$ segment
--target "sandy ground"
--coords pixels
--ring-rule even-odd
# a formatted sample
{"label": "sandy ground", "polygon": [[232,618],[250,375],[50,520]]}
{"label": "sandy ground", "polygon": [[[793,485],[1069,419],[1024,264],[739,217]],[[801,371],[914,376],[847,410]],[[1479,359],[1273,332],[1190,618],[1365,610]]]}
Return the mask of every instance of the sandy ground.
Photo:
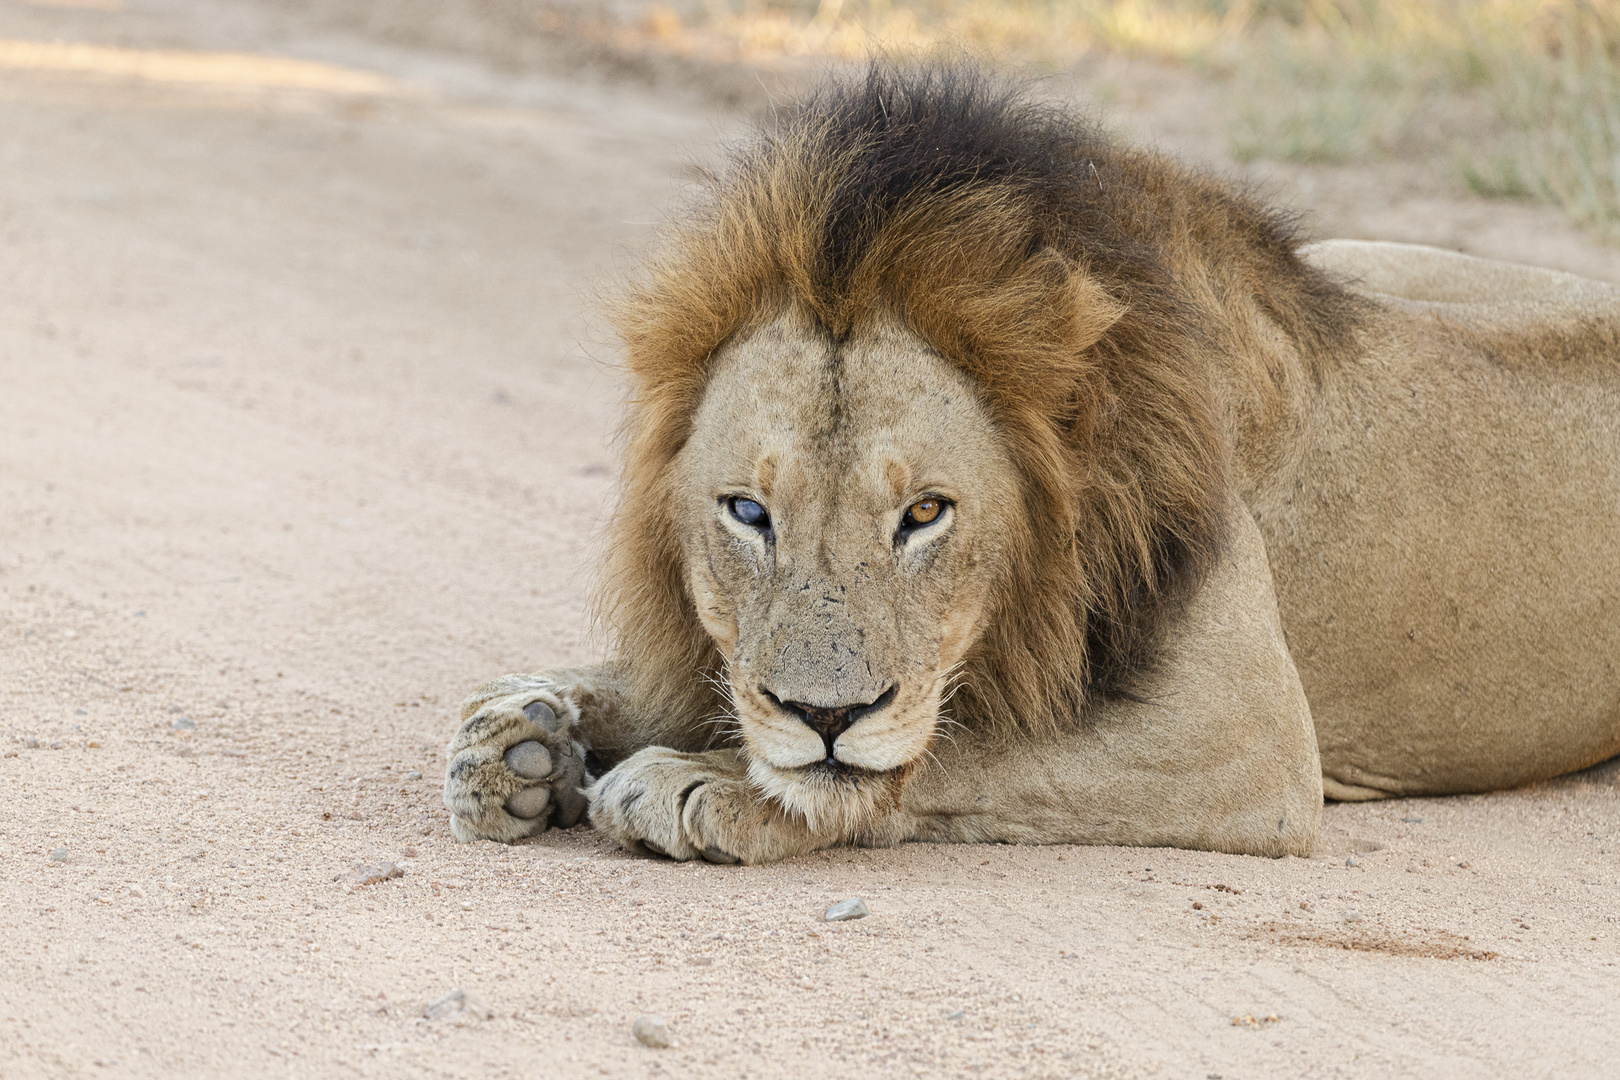
{"label": "sandy ground", "polygon": [[[247,60],[196,83],[173,55],[142,77],[107,73],[121,53],[95,53],[76,70],[29,70],[56,54],[0,49],[0,864],[0,1076],[735,1076],[1600,1077],[1620,1068],[1620,764],[1511,794],[1328,807],[1318,857],[1275,861],[1166,850],[925,846],[827,853],[768,868],[681,866],[624,855],[581,828],[509,848],[453,843],[438,799],[444,747],[460,696],[489,675],[593,657],[583,610],[595,540],[612,492],[610,440],[619,388],[588,306],[590,287],[623,267],[679,192],[679,164],[739,122],[697,82],[602,77],[565,57],[493,66],[471,52],[359,33],[335,1],[315,16],[271,3],[0,4],[0,39],[306,58],[303,89]],[[1316,215],[1319,233],[1426,240],[1620,279],[1620,259],[1544,208],[1460,198],[1418,170],[1392,164],[1362,171],[1265,167],[1257,175]],[[1215,162],[1207,87],[1155,67],[1102,61],[1079,75],[1130,131]],[[668,1017],[676,1046],[647,1050],[629,1032],[640,1012]],[[457,1019],[427,1019],[424,1005],[460,987],[484,1004]],[[818,921],[827,904],[859,894],[874,914],[853,924]],[[387,860],[405,872],[380,884],[354,884],[353,867]],[[384,79],[364,94],[331,89],[359,71]]]}

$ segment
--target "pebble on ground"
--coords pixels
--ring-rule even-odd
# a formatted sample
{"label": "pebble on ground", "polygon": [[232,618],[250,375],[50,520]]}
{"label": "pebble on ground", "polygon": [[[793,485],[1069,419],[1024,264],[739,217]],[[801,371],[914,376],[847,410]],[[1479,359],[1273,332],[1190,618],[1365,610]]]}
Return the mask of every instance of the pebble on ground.
{"label": "pebble on ground", "polygon": [[844,921],[863,918],[870,914],[870,910],[861,897],[855,897],[836,904],[826,909],[824,916],[825,921],[829,922]]}
{"label": "pebble on ground", "polygon": [[672,1039],[668,1024],[662,1017],[650,1014],[643,1014],[636,1018],[632,1026],[632,1032],[636,1039],[644,1045],[653,1048],[667,1048],[672,1045]]}

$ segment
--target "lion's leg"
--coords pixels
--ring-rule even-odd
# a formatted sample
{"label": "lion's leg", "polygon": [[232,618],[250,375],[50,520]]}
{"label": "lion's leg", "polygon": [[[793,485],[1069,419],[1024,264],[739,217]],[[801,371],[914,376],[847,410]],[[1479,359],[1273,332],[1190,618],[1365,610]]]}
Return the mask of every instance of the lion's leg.
{"label": "lion's leg", "polygon": [[632,851],[639,847],[682,861],[698,858],[721,863],[767,863],[826,847],[844,839],[837,834],[812,830],[802,818],[788,815],[749,783],[746,763],[738,751],[727,749],[697,753],[683,753],[655,746],[638,752],[598,779],[589,790],[591,822]]}
{"label": "lion's leg", "polygon": [[1322,781],[1311,716],[1281,629],[1263,544],[1246,511],[1232,515],[1230,551],[1169,634],[1156,669],[1133,688],[1133,699],[1102,702],[1081,728],[1055,737],[1011,744],[959,730],[908,782],[901,803],[915,839],[1172,846],[1261,855],[1308,854],[1321,821]]}
{"label": "lion's leg", "polygon": [[595,752],[613,759],[639,748],[623,745],[633,726],[625,723],[621,674],[612,664],[526,675],[506,675],[484,685],[463,703],[462,725],[450,742],[444,800],[451,813],[451,832],[462,841],[488,839],[510,842],[542,831],[550,825],[569,826],[581,819],[586,807],[587,755]]}

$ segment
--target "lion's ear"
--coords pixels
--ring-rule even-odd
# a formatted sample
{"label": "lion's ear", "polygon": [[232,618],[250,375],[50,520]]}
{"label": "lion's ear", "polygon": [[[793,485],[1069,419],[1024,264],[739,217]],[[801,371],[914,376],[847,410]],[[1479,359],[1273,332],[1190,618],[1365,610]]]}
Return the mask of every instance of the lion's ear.
{"label": "lion's ear", "polygon": [[1055,252],[1049,252],[1050,257],[1061,264],[1061,271],[1066,279],[1059,291],[1061,307],[1066,308],[1061,314],[1066,332],[1063,336],[1066,348],[1074,353],[1083,352],[1096,344],[1127,312],[1128,306],[1118,299],[1088,270]]}

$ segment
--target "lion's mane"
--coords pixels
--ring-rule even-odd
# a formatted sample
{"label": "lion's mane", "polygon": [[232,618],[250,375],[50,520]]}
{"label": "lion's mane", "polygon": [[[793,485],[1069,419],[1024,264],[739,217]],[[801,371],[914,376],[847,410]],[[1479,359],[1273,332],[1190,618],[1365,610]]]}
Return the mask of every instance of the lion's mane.
{"label": "lion's mane", "polygon": [[1231,343],[1183,256],[1195,249],[1255,286],[1253,300],[1307,359],[1331,347],[1322,324],[1348,318],[1342,292],[1296,259],[1293,225],[1219,182],[1148,153],[1119,147],[1070,111],[1037,103],[1025,89],[962,66],[903,69],[879,63],[861,79],[836,83],[764,126],[704,183],[699,201],[669,227],[646,273],[613,308],[632,384],[621,505],[611,528],[600,610],[614,633],[642,716],[691,718],[694,742],[700,721],[724,712],[716,677],[723,664],[686,595],[670,465],[686,441],[717,348],[796,303],[836,341],[873,314],[888,311],[976,381],[1018,467],[1023,490],[1007,493],[1006,511],[1017,518],[1017,547],[948,709],[961,722],[1006,731],[1037,731],[1072,722],[1096,693],[1122,692],[1151,655],[1160,626],[1197,587],[1223,546],[1221,523],[1231,481],[1231,442],[1212,372]]}

